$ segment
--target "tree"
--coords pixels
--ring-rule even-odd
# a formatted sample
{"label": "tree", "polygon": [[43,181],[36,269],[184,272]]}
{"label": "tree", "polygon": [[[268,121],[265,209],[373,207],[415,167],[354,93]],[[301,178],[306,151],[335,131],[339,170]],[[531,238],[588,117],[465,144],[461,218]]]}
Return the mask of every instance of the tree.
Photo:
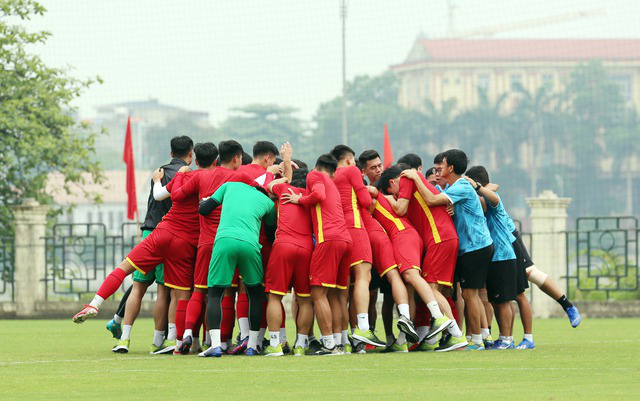
{"label": "tree", "polygon": [[91,160],[94,153],[94,140],[97,134],[87,125],[76,123],[71,103],[93,80],[78,80],[69,76],[67,70],[48,67],[38,56],[28,52],[35,45],[44,45],[50,34],[44,31],[28,32],[21,24],[35,16],[42,16],[46,10],[38,2],[30,0],[11,0],[0,2],[0,110],[0,166],[0,228],[5,232],[11,230],[12,215],[8,207],[27,197],[34,197],[42,203],[51,203],[51,197],[44,192],[48,173],[61,172],[65,178],[64,189],[69,192],[74,184],[82,184],[89,180],[99,182],[102,178],[100,166]]}

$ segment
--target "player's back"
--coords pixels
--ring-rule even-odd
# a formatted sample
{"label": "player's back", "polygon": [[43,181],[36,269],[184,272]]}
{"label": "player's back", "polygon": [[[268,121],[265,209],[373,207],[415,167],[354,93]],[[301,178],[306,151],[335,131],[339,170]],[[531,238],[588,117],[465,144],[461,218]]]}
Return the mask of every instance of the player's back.
{"label": "player's back", "polygon": [[494,244],[494,252],[493,261],[500,261],[512,259],[515,259],[515,255],[512,243],[516,240],[509,227],[509,222],[510,218],[505,210],[502,202],[497,192],[496,195],[500,200],[496,206],[492,206],[489,201],[485,199],[487,206],[487,210],[485,214],[488,228]]}
{"label": "player's back", "polygon": [[390,237],[397,234],[398,232],[403,231],[409,228],[413,230],[413,228],[408,218],[399,216],[394,212],[390,203],[383,194],[379,193],[376,198],[377,202],[374,210],[373,217],[379,222]]}
{"label": "player's back", "polygon": [[[197,246],[199,235],[199,216],[198,211],[199,199],[197,194],[193,194],[182,200],[172,202],[172,206],[168,213],[163,217],[157,228],[167,229],[180,237]],[[170,193],[173,186],[181,180],[185,182],[193,178],[198,174],[202,174],[204,170],[197,170],[184,173],[178,173],[174,179],[169,182],[166,187]]]}
{"label": "player's back", "polygon": [[361,181],[361,174],[357,167],[353,166],[344,167],[338,168],[333,179],[333,181],[340,195],[340,199],[347,227],[364,228],[364,223],[360,211],[358,200],[353,183],[354,179]]}
{"label": "player's back", "polygon": [[266,170],[261,166],[257,164],[252,163],[250,164],[244,165],[239,168],[238,171],[245,173],[259,184],[265,187],[274,179],[274,175]]}
{"label": "player's back", "polygon": [[311,250],[313,249],[312,236],[312,224],[308,206],[298,205],[291,203],[284,203],[281,199],[282,194],[292,191],[297,194],[306,195],[305,189],[292,186],[289,184],[279,184],[273,186],[272,191],[279,199],[277,206],[277,223],[276,238],[273,245],[279,242],[283,242],[292,243]]}
{"label": "player's back", "polygon": [[[141,227],[142,230],[153,230],[161,221],[163,216],[167,214],[171,207],[172,203],[171,199],[167,198],[161,201],[156,201],[153,195],[153,189],[154,183],[151,179],[151,187],[147,204],[147,210],[144,221]],[[177,158],[173,158],[170,162],[160,167],[164,172],[161,182],[162,186],[166,186],[174,177],[180,168],[188,165],[184,160]]]}
{"label": "player's back", "polygon": [[327,174],[313,170],[307,176],[307,193],[312,192],[314,185],[319,184],[324,185],[325,199],[321,201],[310,209],[312,219],[317,242],[320,243],[329,240],[343,240],[351,242],[351,239],[348,233],[339,192],[336,186]]}

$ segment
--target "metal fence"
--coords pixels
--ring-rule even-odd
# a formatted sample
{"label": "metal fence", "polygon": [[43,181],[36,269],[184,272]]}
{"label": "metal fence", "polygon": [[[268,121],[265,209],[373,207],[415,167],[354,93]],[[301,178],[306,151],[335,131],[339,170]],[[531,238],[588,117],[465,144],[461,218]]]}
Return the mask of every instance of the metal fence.
{"label": "metal fence", "polygon": [[0,298],[12,301],[14,300],[14,238],[1,237],[0,240]]}
{"label": "metal fence", "polygon": [[576,230],[566,232],[567,266],[567,293],[573,298],[592,300],[611,300],[636,299],[640,298],[639,284],[640,280],[638,268],[639,245],[638,240],[640,233],[637,218],[632,216],[622,217],[585,217],[576,219]]}

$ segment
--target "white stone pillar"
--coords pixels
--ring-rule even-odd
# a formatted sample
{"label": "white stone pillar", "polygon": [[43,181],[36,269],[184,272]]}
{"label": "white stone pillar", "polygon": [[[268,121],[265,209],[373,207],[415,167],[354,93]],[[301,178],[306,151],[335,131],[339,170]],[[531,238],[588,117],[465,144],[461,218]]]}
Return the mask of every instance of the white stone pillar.
{"label": "white stone pillar", "polygon": [[26,198],[21,205],[11,206],[14,216],[15,224],[15,256],[14,287],[15,291],[14,298],[16,305],[16,314],[20,317],[34,317],[37,302],[45,302],[46,281],[44,281],[46,272],[45,241],[46,218],[49,207],[45,205],[40,205],[34,198]]}
{"label": "white stone pillar", "polygon": [[[567,251],[566,246],[566,238],[567,208],[571,201],[571,198],[559,198],[553,191],[545,190],[536,198],[527,198],[526,200],[531,209],[531,231],[532,235],[531,254],[532,260],[538,269],[548,274],[558,285],[564,291],[566,287],[566,262]],[[556,301],[552,299],[544,293],[534,284],[530,283],[533,293],[532,309],[534,318],[548,318],[554,316],[560,316],[562,312]]]}

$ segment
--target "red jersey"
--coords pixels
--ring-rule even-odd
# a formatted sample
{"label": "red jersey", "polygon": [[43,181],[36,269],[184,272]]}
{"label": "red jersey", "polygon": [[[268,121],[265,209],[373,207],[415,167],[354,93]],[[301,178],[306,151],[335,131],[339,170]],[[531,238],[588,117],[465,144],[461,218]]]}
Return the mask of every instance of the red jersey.
{"label": "red jersey", "polygon": [[[406,177],[401,177],[399,184],[399,188],[398,199],[409,199],[409,204],[407,212],[407,216],[421,236],[426,247],[430,244],[436,244],[449,239],[458,238],[451,216],[447,213],[445,205],[433,206],[428,206],[417,190],[414,181]],[[440,193],[435,187],[428,182],[424,176],[419,175],[425,185],[432,193],[436,195]]]}
{"label": "red jersey", "polygon": [[[198,200],[211,196],[220,186],[226,182],[242,182],[249,185],[256,185],[254,180],[246,174],[239,171],[230,169],[223,167],[217,167],[212,170],[196,170],[202,172],[186,182],[181,181],[174,184],[171,193],[172,202],[185,200],[197,194]],[[214,243],[216,233],[220,220],[222,205],[206,216],[200,216],[200,232],[198,246],[211,244]]]}
{"label": "red jersey", "polygon": [[371,197],[362,179],[362,175],[359,169],[355,166],[338,168],[334,177],[333,181],[339,192],[346,225],[350,228],[364,228],[364,223],[360,212],[360,208],[367,209],[371,204]]}
{"label": "red jersey", "polygon": [[[280,242],[284,242],[294,244],[305,248],[309,250],[313,250],[311,217],[307,206],[290,203],[283,204],[281,200],[277,203],[277,224],[276,237],[274,245]],[[292,186],[288,184],[279,184],[272,187],[272,191],[280,200],[282,193],[290,193],[290,189],[297,194],[306,195],[306,190]]]}
{"label": "red jersey", "polygon": [[[172,206],[168,213],[163,218],[156,228],[165,229],[188,242],[194,246],[198,246],[199,228],[199,215],[198,211],[199,205],[199,199],[196,193],[179,201],[172,200]],[[196,170],[185,173],[177,173],[174,178],[166,186],[167,191],[171,192],[174,187],[182,186],[184,181],[189,181],[202,174],[203,170]]]}
{"label": "red jersey", "polygon": [[399,216],[394,212],[390,203],[383,194],[379,193],[376,198],[377,202],[372,216],[379,222],[391,238],[398,233],[407,229],[408,228],[413,228],[408,218]]}
{"label": "red jersey", "polygon": [[339,192],[334,183],[326,174],[314,170],[308,173],[306,180],[306,184],[307,194],[300,198],[299,203],[310,207],[310,212],[312,220],[316,242],[319,244],[327,240],[340,240],[352,243],[351,238],[346,225]]}
{"label": "red jersey", "polygon": [[270,182],[274,180],[274,175],[270,172],[269,172],[261,166],[257,164],[253,164],[244,165],[239,168],[238,171],[245,173],[262,186],[266,188]]}
{"label": "red jersey", "polygon": [[386,234],[386,232],[377,220],[366,210],[361,209],[361,213],[364,223],[365,228],[368,233],[375,232],[373,231],[378,231],[382,232]]}

